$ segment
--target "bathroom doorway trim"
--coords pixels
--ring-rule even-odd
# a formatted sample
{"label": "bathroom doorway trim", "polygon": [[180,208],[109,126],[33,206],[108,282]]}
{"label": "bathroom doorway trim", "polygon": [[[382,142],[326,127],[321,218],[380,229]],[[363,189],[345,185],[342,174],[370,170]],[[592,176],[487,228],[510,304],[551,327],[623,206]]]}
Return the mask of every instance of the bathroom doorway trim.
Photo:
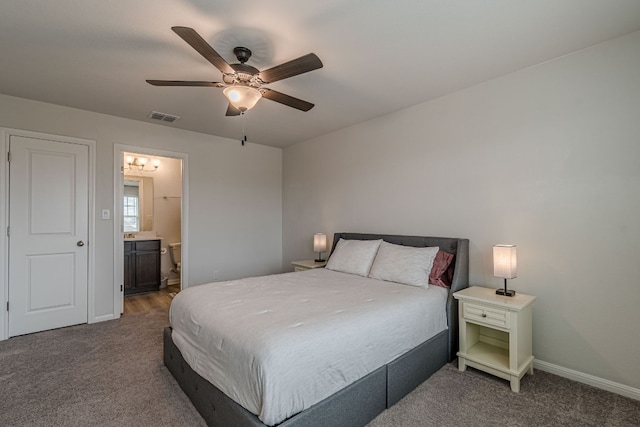
{"label": "bathroom doorway trim", "polygon": [[182,161],[182,188],[181,211],[181,267],[180,276],[181,290],[189,286],[188,272],[189,264],[188,250],[189,246],[188,220],[189,216],[188,208],[189,204],[188,161],[188,154],[145,147],[121,144],[114,144],[114,207],[113,211],[114,237],[114,284],[113,289],[114,299],[114,318],[119,318],[123,312],[124,300],[124,285],[123,281],[124,271],[124,254],[122,217],[123,211],[124,163],[123,157],[125,152],[131,152],[145,155],[178,159]]}

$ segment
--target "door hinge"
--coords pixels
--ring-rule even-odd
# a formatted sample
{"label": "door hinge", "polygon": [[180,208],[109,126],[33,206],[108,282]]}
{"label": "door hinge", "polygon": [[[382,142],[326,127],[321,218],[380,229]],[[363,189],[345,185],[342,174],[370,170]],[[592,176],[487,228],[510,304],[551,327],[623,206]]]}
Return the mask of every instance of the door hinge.
{"label": "door hinge", "polygon": [[10,164],[11,158],[11,152],[9,152],[11,151],[7,152],[7,160]]}
{"label": "door hinge", "polygon": [[6,308],[7,311],[9,311],[9,301],[7,301]]}
{"label": "door hinge", "polygon": [[121,284],[120,288],[120,292],[123,292],[123,284]]}
{"label": "door hinge", "polygon": [[10,228],[8,225],[7,230],[7,237],[10,237]]}

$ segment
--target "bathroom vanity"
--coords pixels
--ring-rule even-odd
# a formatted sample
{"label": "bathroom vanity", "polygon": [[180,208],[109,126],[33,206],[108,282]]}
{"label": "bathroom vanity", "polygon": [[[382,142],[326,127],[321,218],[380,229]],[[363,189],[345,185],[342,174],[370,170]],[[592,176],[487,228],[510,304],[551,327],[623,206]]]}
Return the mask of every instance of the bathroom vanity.
{"label": "bathroom vanity", "polygon": [[161,283],[161,239],[155,239],[143,240],[141,239],[125,239],[124,244],[124,294],[127,295],[138,293],[158,290]]}

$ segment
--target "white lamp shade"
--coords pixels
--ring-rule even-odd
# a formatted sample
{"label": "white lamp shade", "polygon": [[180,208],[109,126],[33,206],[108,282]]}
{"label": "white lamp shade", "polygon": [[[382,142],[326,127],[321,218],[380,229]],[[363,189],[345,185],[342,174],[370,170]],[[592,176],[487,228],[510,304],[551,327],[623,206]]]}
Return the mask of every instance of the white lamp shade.
{"label": "white lamp shade", "polygon": [[327,244],[326,235],[322,233],[318,233],[314,234],[314,252],[325,252],[327,248]]}
{"label": "white lamp shade", "polygon": [[250,86],[235,85],[227,87],[223,90],[224,95],[233,106],[243,112],[254,107],[262,95],[259,90]]}
{"label": "white lamp shade", "polygon": [[516,245],[493,245],[494,276],[507,279],[511,279],[517,277],[517,262]]}

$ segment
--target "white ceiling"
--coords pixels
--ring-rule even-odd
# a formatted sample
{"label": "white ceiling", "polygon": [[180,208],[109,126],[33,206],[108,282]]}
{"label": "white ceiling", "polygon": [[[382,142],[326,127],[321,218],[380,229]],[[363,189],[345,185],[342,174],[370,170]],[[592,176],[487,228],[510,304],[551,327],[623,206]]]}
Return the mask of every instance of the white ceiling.
{"label": "white ceiling", "polygon": [[225,117],[227,104],[220,88],[156,87],[146,84],[145,79],[220,81],[220,73],[171,30],[172,25],[192,27],[229,62],[236,62],[231,50],[236,46],[246,46],[255,53],[248,64],[262,70],[313,51],[322,59],[325,68],[268,85],[273,89],[316,104],[310,112],[302,112],[265,99],[246,115],[248,142],[283,147],[432,99],[495,77],[519,70],[640,29],[640,0],[421,0],[225,1],[203,0],[0,0],[0,93],[159,124],[147,117],[152,109],[182,117],[171,126],[240,140],[243,131],[240,117]]}

